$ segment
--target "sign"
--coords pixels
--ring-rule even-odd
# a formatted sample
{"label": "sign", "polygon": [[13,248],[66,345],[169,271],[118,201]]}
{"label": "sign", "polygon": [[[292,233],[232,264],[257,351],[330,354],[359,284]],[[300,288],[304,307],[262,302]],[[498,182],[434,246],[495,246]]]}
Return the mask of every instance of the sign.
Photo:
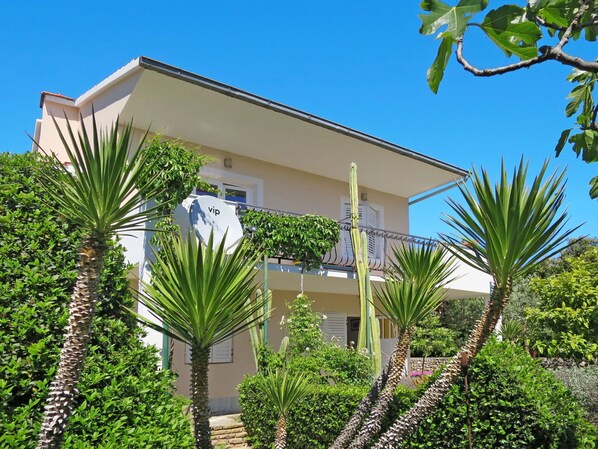
{"label": "sign", "polygon": [[190,221],[196,235],[204,244],[208,243],[211,234],[213,233],[213,243],[214,247],[218,246],[226,236],[225,247],[227,253],[233,252],[243,237],[243,229],[235,212],[230,206],[220,199],[211,196],[205,195],[184,202],[183,206],[188,209]]}

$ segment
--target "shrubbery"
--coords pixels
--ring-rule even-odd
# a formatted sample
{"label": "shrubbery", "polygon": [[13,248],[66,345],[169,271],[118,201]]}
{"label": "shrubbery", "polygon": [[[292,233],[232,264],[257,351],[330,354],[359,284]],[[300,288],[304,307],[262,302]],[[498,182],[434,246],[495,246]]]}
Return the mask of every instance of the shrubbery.
{"label": "shrubbery", "polygon": [[[67,315],[66,309],[76,274],[76,257],[78,234],[73,226],[54,212],[36,177],[36,167],[41,163],[34,154],[15,155],[1,154],[0,159],[0,178],[4,187],[0,190],[0,448],[32,448],[36,445],[43,405],[51,379],[55,371]],[[156,370],[157,359],[153,348],[146,347],[141,340],[142,332],[132,317],[121,305],[132,307],[134,301],[129,293],[122,250],[115,245],[106,260],[102,280],[102,292],[93,326],[93,333],[79,390],[78,406],[72,416],[63,447],[80,449],[122,447],[124,443],[127,448],[166,447],[191,448],[193,444],[189,422],[182,412],[183,402],[172,395],[172,373]]]}
{"label": "shrubbery", "polygon": [[[593,448],[595,444],[595,429],[584,419],[582,410],[565,387],[548,371],[543,368],[521,349],[502,343],[490,342],[475,359],[469,369],[469,377],[473,444],[476,449],[522,449]],[[306,398],[291,412],[287,423],[289,435],[288,448],[326,448],[338,434],[365,392],[365,388],[338,386],[315,386],[312,395]],[[405,447],[416,449],[444,447],[459,449],[467,447],[467,420],[464,387],[462,381],[453,387],[435,412],[424,421]],[[275,417],[273,410],[258,400],[252,378],[247,378],[239,388],[244,421],[252,444],[257,449],[266,447],[273,441]],[[399,387],[391,410],[395,415],[406,411],[419,393]]]}

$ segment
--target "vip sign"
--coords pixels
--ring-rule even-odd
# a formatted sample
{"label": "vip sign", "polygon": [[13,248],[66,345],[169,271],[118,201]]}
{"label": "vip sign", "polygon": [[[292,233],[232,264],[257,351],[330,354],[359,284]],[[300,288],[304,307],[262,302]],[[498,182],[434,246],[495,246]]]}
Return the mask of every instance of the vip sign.
{"label": "vip sign", "polygon": [[213,245],[217,247],[226,237],[225,244],[225,248],[229,254],[233,252],[243,237],[243,229],[233,209],[222,200],[211,196],[198,196],[191,200],[185,201],[183,205],[189,212],[190,221],[196,235],[204,244],[208,243],[211,234],[213,233]]}

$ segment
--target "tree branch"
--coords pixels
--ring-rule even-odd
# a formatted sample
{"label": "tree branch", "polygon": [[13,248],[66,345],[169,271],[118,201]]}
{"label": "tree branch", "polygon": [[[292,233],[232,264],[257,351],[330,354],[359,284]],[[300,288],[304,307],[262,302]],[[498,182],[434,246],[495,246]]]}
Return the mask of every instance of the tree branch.
{"label": "tree branch", "polygon": [[545,46],[540,48],[541,54],[533,58],[504,66],[494,68],[480,69],[472,65],[463,55],[463,39],[459,38],[457,41],[456,56],[457,60],[463,67],[467,71],[476,76],[487,77],[504,74],[533,66],[549,60],[554,60],[566,65],[577,68],[583,71],[598,73],[598,62],[585,60],[581,58],[573,56],[563,52],[561,48]]}
{"label": "tree branch", "polygon": [[553,48],[559,52],[562,50],[563,46],[567,44],[570,38],[573,33],[577,28],[582,17],[588,9],[589,5],[589,0],[579,0],[579,10],[575,15],[573,19],[563,34],[558,44]]}

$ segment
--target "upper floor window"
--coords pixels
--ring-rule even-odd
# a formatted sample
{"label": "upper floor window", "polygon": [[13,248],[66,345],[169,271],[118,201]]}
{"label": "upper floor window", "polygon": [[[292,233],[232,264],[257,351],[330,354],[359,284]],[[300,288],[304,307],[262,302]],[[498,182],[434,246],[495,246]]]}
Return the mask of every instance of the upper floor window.
{"label": "upper floor window", "polygon": [[[377,205],[364,203],[359,205],[359,227],[371,229],[369,232],[366,230],[368,238],[368,255],[371,260],[379,260],[382,258],[383,246],[383,238],[375,235],[374,230],[383,228],[383,208]],[[343,231],[341,237],[343,244],[345,256],[353,260],[353,253],[350,234],[350,231]],[[346,223],[350,223],[351,217],[351,209],[349,201],[343,201],[343,213],[342,220]]]}

